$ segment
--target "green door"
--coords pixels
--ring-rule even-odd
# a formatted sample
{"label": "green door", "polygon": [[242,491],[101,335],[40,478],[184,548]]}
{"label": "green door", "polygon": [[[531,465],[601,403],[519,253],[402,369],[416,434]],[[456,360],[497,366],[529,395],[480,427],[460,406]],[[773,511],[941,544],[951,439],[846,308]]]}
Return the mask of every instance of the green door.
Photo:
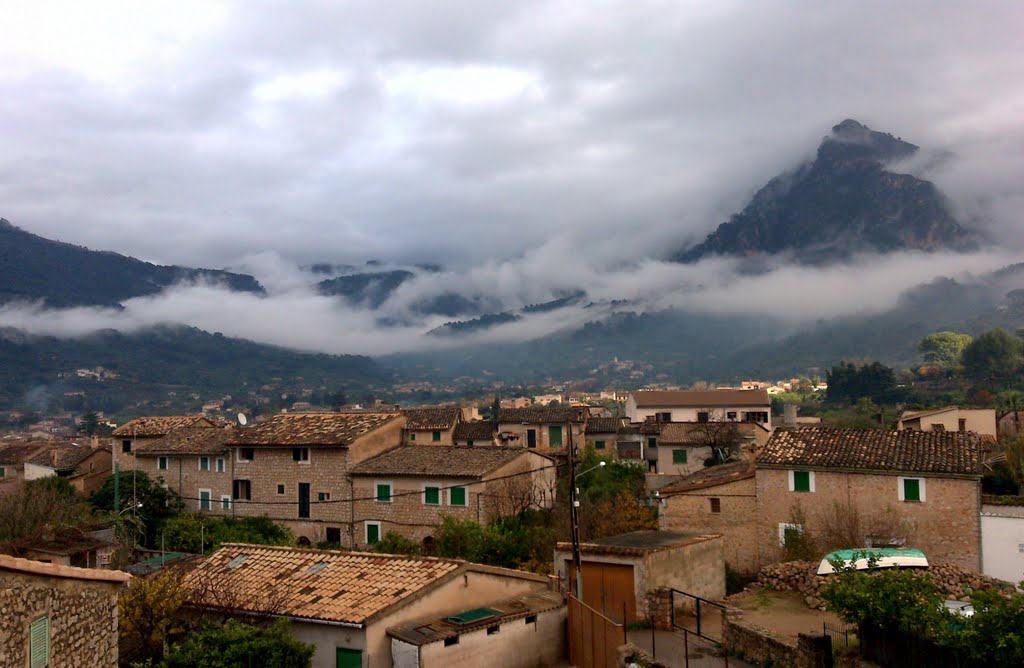
{"label": "green door", "polygon": [[336,650],[336,668],[362,668],[362,654],[360,650],[356,650],[338,647]]}

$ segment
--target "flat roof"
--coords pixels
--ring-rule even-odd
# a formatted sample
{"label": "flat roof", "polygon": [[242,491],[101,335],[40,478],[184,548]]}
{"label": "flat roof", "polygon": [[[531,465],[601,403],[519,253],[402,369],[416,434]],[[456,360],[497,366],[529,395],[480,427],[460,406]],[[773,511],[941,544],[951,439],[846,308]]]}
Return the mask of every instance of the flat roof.
{"label": "flat roof", "polygon": [[[719,534],[707,534],[676,531],[641,530],[623,534],[597,539],[580,544],[580,553],[599,554],[643,554],[678,547],[719,537]],[[560,551],[571,551],[572,547],[570,542],[559,542],[555,548]]]}

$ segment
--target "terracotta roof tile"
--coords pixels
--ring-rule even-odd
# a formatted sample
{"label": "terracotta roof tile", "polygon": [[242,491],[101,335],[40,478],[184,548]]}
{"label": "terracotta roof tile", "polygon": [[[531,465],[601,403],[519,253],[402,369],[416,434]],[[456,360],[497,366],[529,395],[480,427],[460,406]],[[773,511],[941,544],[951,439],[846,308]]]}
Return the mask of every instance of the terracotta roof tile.
{"label": "terracotta roof tile", "polygon": [[490,472],[520,457],[528,457],[532,454],[524,448],[503,446],[485,447],[416,445],[393,448],[352,468],[351,476],[434,476],[480,478]]}
{"label": "terracotta roof tile", "polygon": [[751,461],[741,461],[728,464],[719,465],[705,468],[685,477],[681,481],[664,486],[658,490],[660,496],[665,497],[690,491],[713,487],[755,477],[756,465]]}
{"label": "terracotta roof tile", "polygon": [[53,448],[53,442],[31,442],[25,443],[17,443],[0,445],[0,465],[12,465],[23,464],[25,461],[33,459],[41,453],[46,452]]}
{"label": "terracotta roof tile", "polygon": [[446,430],[454,427],[461,416],[460,408],[436,407],[434,408],[404,409],[400,413],[407,418],[406,428],[414,430]]}
{"label": "terracotta roof tile", "polygon": [[539,424],[580,423],[586,422],[589,417],[589,410],[585,407],[565,407],[533,406],[525,408],[503,408],[499,410],[498,423]]}
{"label": "terracotta roof tile", "polygon": [[460,422],[456,427],[453,436],[454,439],[460,441],[465,440],[482,441],[493,441],[494,437],[497,432],[497,424],[489,421],[478,421],[476,422]]}
{"label": "terracotta roof tile", "polygon": [[241,611],[266,612],[281,616],[329,621],[360,625],[391,606],[454,575],[465,566],[463,562],[445,559],[237,544],[226,544],[184,577],[191,605],[214,608],[227,607],[225,599],[230,597],[230,607]]}
{"label": "terracotta roof tile", "polygon": [[194,415],[164,416],[150,416],[137,418],[119,427],[113,431],[112,436],[131,436],[146,437],[163,436],[173,430],[185,427],[202,426],[214,427],[216,426],[201,414]]}
{"label": "terracotta roof tile", "polygon": [[770,401],[766,390],[729,390],[689,391],[639,391],[631,393],[639,408],[675,407],[708,408],[723,407],[765,407],[770,406]]}
{"label": "terracotta roof tile", "polygon": [[233,436],[235,429],[230,426],[223,428],[186,427],[174,430],[165,436],[157,440],[137,445],[135,451],[136,455],[145,456],[195,454],[219,454],[225,452],[228,448],[228,444]]}
{"label": "terracotta roof tile", "polygon": [[96,581],[104,581],[119,584],[124,583],[132,578],[129,574],[121,571],[84,568],[52,564],[0,554],[0,570],[12,571],[51,577]]}
{"label": "terracotta roof tile", "polygon": [[24,461],[37,465],[51,467],[59,471],[74,470],[82,462],[97,451],[88,446],[69,443],[61,443],[59,444],[52,444],[47,448],[43,449]]}
{"label": "terracotta roof tile", "polygon": [[348,446],[356,439],[379,428],[400,417],[398,412],[343,412],[339,413],[286,413],[276,414],[265,421],[236,429],[230,443],[234,445],[259,446],[325,445],[332,446]]}
{"label": "terracotta roof tile", "polygon": [[590,417],[585,428],[585,433],[589,434],[594,433],[617,433],[623,422],[624,418],[612,417]]}
{"label": "terracotta roof tile", "polygon": [[758,466],[765,467],[797,466],[938,474],[979,475],[982,448],[991,440],[970,432],[926,432],[914,430],[894,431],[806,427],[796,430],[781,430],[774,433],[756,459]]}

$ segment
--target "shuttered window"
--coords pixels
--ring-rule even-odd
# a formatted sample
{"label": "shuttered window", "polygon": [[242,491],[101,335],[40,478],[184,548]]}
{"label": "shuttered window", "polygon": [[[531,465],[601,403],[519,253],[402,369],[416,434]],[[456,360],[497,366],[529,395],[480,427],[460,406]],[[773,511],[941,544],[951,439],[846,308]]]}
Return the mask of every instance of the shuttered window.
{"label": "shuttered window", "polygon": [[49,629],[48,616],[43,616],[33,621],[30,626],[30,668],[44,668],[49,665]]}
{"label": "shuttered window", "polygon": [[452,487],[449,492],[451,506],[467,506],[466,495],[466,489],[463,487]]}
{"label": "shuttered window", "polygon": [[424,487],[424,503],[427,505],[440,505],[440,491],[438,487]]}
{"label": "shuttered window", "polygon": [[673,452],[673,464],[686,464],[688,459],[688,454],[687,450],[683,449],[674,449]]}

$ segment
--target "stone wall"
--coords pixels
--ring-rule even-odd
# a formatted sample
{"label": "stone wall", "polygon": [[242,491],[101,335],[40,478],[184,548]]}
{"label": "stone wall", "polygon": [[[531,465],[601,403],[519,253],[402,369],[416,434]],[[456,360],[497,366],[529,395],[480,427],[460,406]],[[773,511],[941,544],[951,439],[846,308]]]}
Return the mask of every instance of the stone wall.
{"label": "stone wall", "polygon": [[831,641],[829,637],[818,634],[799,634],[796,642],[778,635],[764,628],[744,622],[742,611],[730,608],[723,613],[722,642],[725,647],[745,660],[757,665],[786,666],[797,668],[824,668],[832,665]]}
{"label": "stone wall", "polygon": [[117,595],[120,585],[108,582],[68,579],[18,573],[2,572],[0,576],[0,660],[4,666],[28,666],[29,628],[33,620],[45,614],[50,620],[50,667],[76,666],[115,667],[118,662],[118,638]]}
{"label": "stone wall", "polygon": [[616,662],[618,668],[628,668],[633,665],[639,666],[643,668],[670,668],[668,665],[657,660],[644,650],[635,644],[627,643],[617,648],[617,653]]}

